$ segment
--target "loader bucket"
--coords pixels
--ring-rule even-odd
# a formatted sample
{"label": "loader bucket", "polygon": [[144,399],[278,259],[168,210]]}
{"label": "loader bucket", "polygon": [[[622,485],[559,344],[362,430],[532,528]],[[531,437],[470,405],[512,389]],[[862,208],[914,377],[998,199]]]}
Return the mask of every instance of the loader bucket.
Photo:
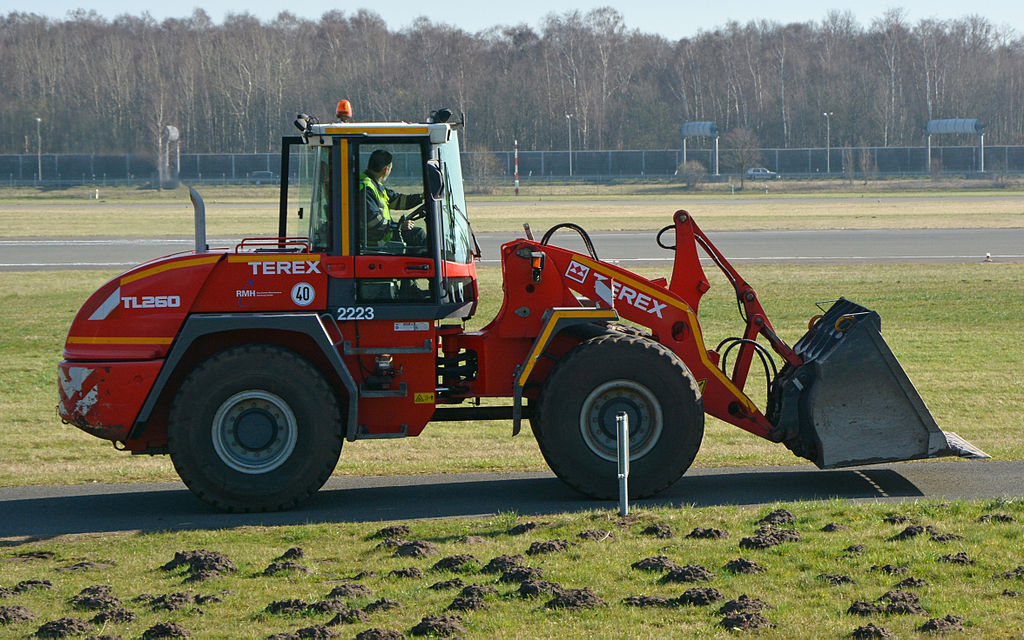
{"label": "loader bucket", "polygon": [[880,333],[880,317],[876,312],[841,298],[823,316],[793,347],[804,363],[796,367],[787,366],[777,375],[769,404],[769,418],[776,427],[776,434],[795,453],[810,460],[823,469],[875,463],[947,456],[986,458],[990,457],[954,433],[941,431],[922,399]]}

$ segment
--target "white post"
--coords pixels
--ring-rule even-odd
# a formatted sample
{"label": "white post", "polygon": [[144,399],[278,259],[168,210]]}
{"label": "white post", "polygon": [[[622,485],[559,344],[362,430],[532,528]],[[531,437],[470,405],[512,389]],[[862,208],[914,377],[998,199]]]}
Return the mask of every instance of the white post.
{"label": "white post", "polygon": [[568,130],[568,161],[569,175],[571,178],[573,174],[572,163],[572,139],[571,118],[571,114],[566,113],[565,116],[567,120]]}
{"label": "white post", "polygon": [[629,511],[628,500],[629,453],[629,429],[628,416],[625,411],[619,411],[616,416],[617,428],[617,450],[619,493],[619,516],[627,516]]}

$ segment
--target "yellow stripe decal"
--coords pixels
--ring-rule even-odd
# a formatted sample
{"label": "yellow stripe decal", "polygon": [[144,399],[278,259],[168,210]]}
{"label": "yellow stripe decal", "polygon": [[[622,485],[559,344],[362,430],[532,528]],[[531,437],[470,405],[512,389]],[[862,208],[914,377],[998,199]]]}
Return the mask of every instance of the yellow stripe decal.
{"label": "yellow stripe decal", "polygon": [[621,284],[626,284],[659,301],[672,306],[683,311],[687,318],[687,322],[694,334],[697,344],[697,352],[704,366],[751,412],[759,411],[756,406],[708,357],[701,330],[695,314],[688,304],[673,297],[665,297],[661,295],[660,291],[638,281],[621,274],[604,270],[601,264],[587,259],[581,256],[576,256],[574,261],[589,267],[593,270],[598,272]]}
{"label": "yellow stripe decal", "polygon": [[340,208],[342,212],[342,216],[340,221],[342,232],[342,240],[341,255],[345,256],[352,255],[350,244],[350,228],[351,220],[349,216],[349,191],[350,187],[349,182],[350,179],[349,174],[347,140],[341,140],[340,147],[341,166],[339,175],[341,176],[341,199]]}
{"label": "yellow stripe decal", "polygon": [[579,310],[563,310],[555,311],[549,319],[542,333],[535,342],[534,348],[529,355],[525,366],[518,379],[517,383],[520,387],[524,386],[538,359],[550,340],[550,336],[556,326],[559,319],[567,317],[586,318],[598,320],[605,319],[616,320],[617,314],[611,309],[581,309]]}
{"label": "yellow stripe decal", "polygon": [[395,125],[397,126],[361,128],[359,129],[336,127],[325,127],[324,134],[350,134],[357,135],[361,134],[372,135],[425,135],[430,131],[427,127],[404,125]]}
{"label": "yellow stripe decal", "polygon": [[122,286],[141,279],[171,270],[215,263],[220,259],[220,254],[166,263],[123,277],[120,282]]}
{"label": "yellow stripe decal", "polygon": [[174,337],[85,337],[69,336],[66,343],[75,344],[123,344],[127,345],[146,344],[172,344]]}

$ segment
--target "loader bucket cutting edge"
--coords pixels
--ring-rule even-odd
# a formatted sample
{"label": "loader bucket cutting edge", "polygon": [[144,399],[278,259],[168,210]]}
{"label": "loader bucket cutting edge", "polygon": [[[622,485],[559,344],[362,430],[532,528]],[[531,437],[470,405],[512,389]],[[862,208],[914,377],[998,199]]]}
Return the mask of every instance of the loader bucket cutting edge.
{"label": "loader bucket cutting edge", "polygon": [[880,318],[877,313],[850,301],[840,298],[793,348],[803,361],[801,366],[784,368],[775,380],[768,418],[775,424],[778,435],[794,453],[810,460],[823,469],[876,463],[949,456],[988,458],[987,454],[957,435],[940,429],[917,391],[880,333]]}

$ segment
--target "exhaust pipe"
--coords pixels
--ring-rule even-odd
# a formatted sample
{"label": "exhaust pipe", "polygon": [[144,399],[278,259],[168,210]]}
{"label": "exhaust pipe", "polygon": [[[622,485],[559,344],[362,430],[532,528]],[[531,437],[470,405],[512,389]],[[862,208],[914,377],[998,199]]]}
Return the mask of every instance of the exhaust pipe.
{"label": "exhaust pipe", "polygon": [[195,251],[198,254],[208,252],[208,246],[206,240],[205,211],[205,206],[201,196],[194,188],[190,187],[189,194],[194,210],[195,246]]}
{"label": "exhaust pipe", "polygon": [[848,300],[839,299],[793,348],[803,361],[800,366],[783,368],[774,381],[768,409],[768,418],[776,427],[776,434],[796,455],[809,459],[822,469],[945,456],[972,458],[990,458],[987,454],[956,434],[939,428],[920,395],[880,333],[880,318],[878,313]]}

